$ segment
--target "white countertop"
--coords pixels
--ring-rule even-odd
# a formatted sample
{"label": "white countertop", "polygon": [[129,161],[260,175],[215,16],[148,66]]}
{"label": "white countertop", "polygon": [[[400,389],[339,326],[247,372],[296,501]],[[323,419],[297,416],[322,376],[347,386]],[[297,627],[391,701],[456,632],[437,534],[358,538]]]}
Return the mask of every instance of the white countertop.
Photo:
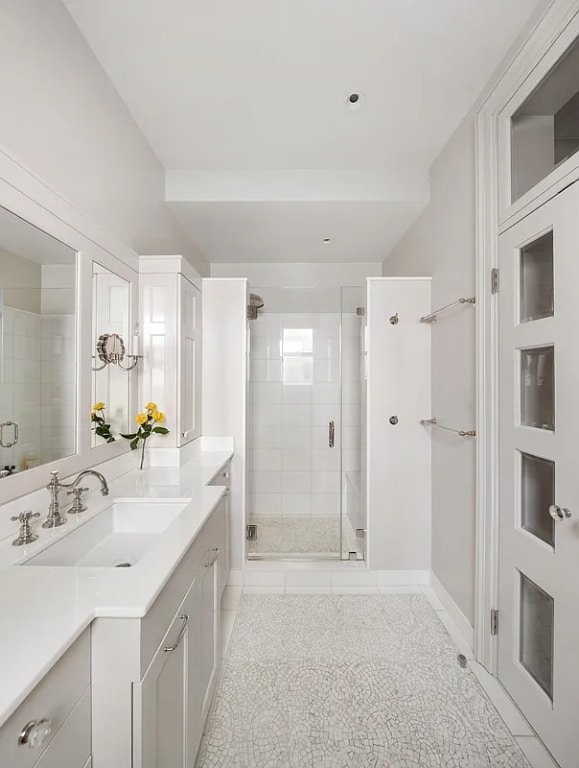
{"label": "white countertop", "polygon": [[[140,617],[144,616],[224,493],[224,488],[207,486],[232,456],[229,450],[199,451],[195,458],[180,467],[153,468],[141,471],[132,471],[109,482],[110,494],[104,498],[96,490],[87,495],[88,510],[76,519],[69,518],[70,524],[43,534],[37,542],[24,547],[11,547],[11,537],[0,542],[0,726],[4,723],[79,635],[98,617]],[[81,525],[118,498],[145,498],[192,498],[191,502],[135,565],[129,569],[36,566],[27,567],[14,564],[41,551],[49,542],[66,535],[76,525]]]}

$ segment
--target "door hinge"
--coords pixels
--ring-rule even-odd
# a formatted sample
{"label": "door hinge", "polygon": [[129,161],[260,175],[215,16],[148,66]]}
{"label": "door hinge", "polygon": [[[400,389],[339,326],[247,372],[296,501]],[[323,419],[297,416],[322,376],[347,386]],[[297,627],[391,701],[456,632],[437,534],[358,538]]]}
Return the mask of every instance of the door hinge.
{"label": "door hinge", "polygon": [[257,524],[247,524],[246,527],[246,539],[249,541],[253,541],[257,540]]}
{"label": "door hinge", "polygon": [[498,635],[499,627],[499,613],[498,609],[492,609],[491,612],[490,629],[491,627],[491,635]]}
{"label": "door hinge", "polygon": [[499,281],[499,268],[492,268],[491,273],[491,293],[494,294],[498,293],[500,288]]}

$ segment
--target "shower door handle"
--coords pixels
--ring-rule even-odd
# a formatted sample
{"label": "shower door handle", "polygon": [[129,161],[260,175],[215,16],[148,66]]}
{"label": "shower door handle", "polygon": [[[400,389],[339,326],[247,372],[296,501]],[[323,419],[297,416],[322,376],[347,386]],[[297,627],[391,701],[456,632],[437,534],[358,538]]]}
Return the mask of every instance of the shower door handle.
{"label": "shower door handle", "polygon": [[335,442],[335,423],[333,420],[329,421],[329,447],[333,449]]}

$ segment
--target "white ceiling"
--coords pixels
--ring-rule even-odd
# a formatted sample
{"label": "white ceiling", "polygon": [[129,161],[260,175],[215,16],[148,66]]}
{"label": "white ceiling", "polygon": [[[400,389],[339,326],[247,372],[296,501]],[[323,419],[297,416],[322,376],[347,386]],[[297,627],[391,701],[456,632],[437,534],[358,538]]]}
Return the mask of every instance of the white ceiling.
{"label": "white ceiling", "polygon": [[[390,172],[391,168],[427,169],[480,92],[536,6],[536,0],[269,0],[63,0],[166,170],[214,171],[365,170]],[[206,250],[208,260],[236,259],[233,253],[224,254],[219,231],[209,231],[211,216],[194,200],[190,217],[181,203],[179,213],[199,244],[214,242],[216,251]],[[249,240],[251,232],[239,227],[240,211],[227,204],[220,210],[228,229],[242,238],[239,250],[259,252],[260,245]],[[287,234],[298,208],[289,206],[287,219],[274,233],[274,242]],[[353,90],[364,94],[360,108],[351,112],[345,98]],[[395,235],[395,229],[382,228],[381,261]],[[258,222],[257,230],[271,231],[273,222]],[[386,217],[396,225],[395,209]],[[262,216],[269,214],[265,200]],[[352,211],[352,223],[360,217]],[[267,261],[265,250],[258,257]]]}
{"label": "white ceiling", "polygon": [[[422,207],[421,203],[355,202],[236,202],[178,202],[169,204],[204,252],[211,255],[211,262],[332,263],[365,262],[381,262],[388,251],[398,240]],[[332,241],[327,244],[322,241],[328,235]]]}

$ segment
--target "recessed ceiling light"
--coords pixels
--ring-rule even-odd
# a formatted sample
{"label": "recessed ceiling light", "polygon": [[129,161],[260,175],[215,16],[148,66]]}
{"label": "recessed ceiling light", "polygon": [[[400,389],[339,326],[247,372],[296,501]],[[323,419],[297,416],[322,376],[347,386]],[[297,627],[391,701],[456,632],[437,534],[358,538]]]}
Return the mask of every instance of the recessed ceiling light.
{"label": "recessed ceiling light", "polygon": [[327,244],[331,243],[331,238],[324,238],[323,241],[324,244]]}
{"label": "recessed ceiling light", "polygon": [[348,95],[346,99],[346,103],[348,108],[353,111],[354,110],[359,109],[362,103],[363,99],[363,95],[358,92],[353,92]]}

